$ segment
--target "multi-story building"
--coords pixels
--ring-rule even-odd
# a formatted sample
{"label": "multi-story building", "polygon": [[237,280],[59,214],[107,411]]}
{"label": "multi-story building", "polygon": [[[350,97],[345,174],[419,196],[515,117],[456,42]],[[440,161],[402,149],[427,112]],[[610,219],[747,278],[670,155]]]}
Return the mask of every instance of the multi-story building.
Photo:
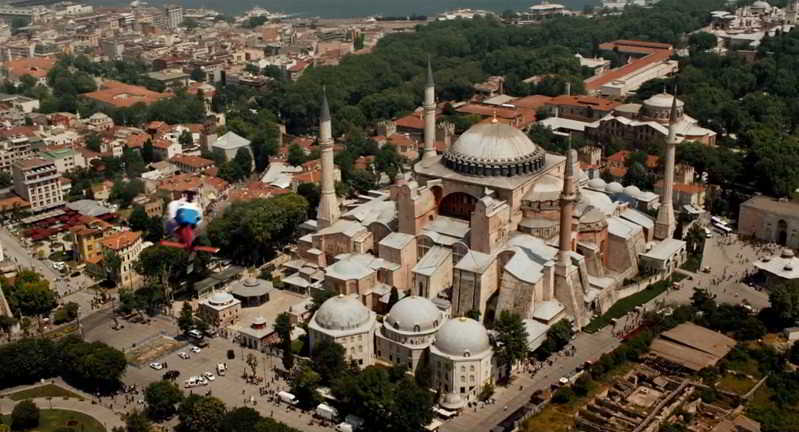
{"label": "multi-story building", "polygon": [[64,205],[63,193],[59,179],[60,175],[53,161],[39,158],[15,161],[13,167],[14,189],[17,194],[31,204],[31,211],[36,212]]}
{"label": "multi-story building", "polygon": [[32,154],[32,146],[29,138],[25,136],[18,136],[8,138],[0,142],[0,170],[9,173],[11,172],[12,165],[17,161],[29,158]]}
{"label": "multi-story building", "polygon": [[167,5],[164,12],[165,14],[165,19],[164,23],[167,29],[174,29],[180,26],[183,20],[183,10],[182,6],[176,5]]}
{"label": "multi-story building", "polygon": [[101,241],[114,233],[110,224],[99,219],[95,219],[87,223],[75,226],[70,229],[73,236],[73,243],[77,261],[88,264],[98,264],[103,258],[103,249]]}
{"label": "multi-story building", "polygon": [[120,266],[116,282],[120,288],[135,288],[139,286],[141,281],[141,277],[134,269],[134,264],[137,260],[142,249],[142,241],[140,232],[125,231],[113,234],[104,238],[101,240],[103,253],[104,258],[108,254],[116,254],[120,259]]}
{"label": "multi-story building", "polygon": [[41,152],[40,155],[43,159],[49,160],[54,163],[59,174],[68,172],[77,167],[85,166],[85,163],[81,163],[82,155],[70,148],[65,148],[63,149],[58,149]]}

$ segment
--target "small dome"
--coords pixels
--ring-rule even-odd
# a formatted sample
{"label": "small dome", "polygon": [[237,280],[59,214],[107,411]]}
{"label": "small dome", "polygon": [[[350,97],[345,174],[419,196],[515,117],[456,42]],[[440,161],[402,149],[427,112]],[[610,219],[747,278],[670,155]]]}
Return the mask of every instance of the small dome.
{"label": "small dome", "polygon": [[509,176],[538,172],[544,165],[545,152],[530,140],[521,130],[500,122],[487,122],[474,125],[458,138],[449,150],[443,156],[443,163],[451,169],[465,174],[489,176]]}
{"label": "small dome", "polygon": [[793,258],[795,255],[792,249],[786,248],[784,248],[781,253],[781,257],[784,258]]}
{"label": "small dome", "polygon": [[639,188],[633,185],[631,185],[624,188],[624,193],[630,197],[634,197],[638,196],[641,192]]}
{"label": "small dome", "polygon": [[252,324],[256,326],[261,326],[266,324],[266,321],[264,317],[260,316],[259,316],[255,318],[254,319],[252,323]]}
{"label": "small dome", "polygon": [[607,186],[606,182],[602,179],[597,177],[593,179],[589,180],[588,185],[590,187],[597,190],[604,190]]}
{"label": "small dome", "polygon": [[338,279],[345,280],[361,279],[372,273],[371,269],[350,259],[343,259],[327,267],[326,272]]}
{"label": "small dome", "polygon": [[770,4],[764,1],[760,0],[757,1],[756,1],[752,4],[752,8],[761,9],[769,9],[771,8]]}
{"label": "small dome", "polygon": [[474,355],[480,354],[491,348],[487,331],[482,324],[472,319],[464,317],[448,320],[439,330],[436,336],[435,345],[437,349],[446,354],[455,356]]}
{"label": "small dome", "polygon": [[371,313],[355,296],[349,296],[339,295],[326,300],[319,308],[314,316],[314,319],[318,325],[326,329],[333,330],[344,330],[357,328],[365,324],[372,318]]}
{"label": "small dome", "polygon": [[616,182],[610,182],[606,187],[605,191],[608,193],[615,194],[622,193],[624,190],[624,188],[620,183]]}
{"label": "small dome", "polygon": [[[671,108],[672,104],[673,104],[674,96],[667,93],[659,93],[651,97],[644,101],[644,105],[648,107],[657,108]],[[677,99],[677,107],[681,108],[685,105],[681,100]]]}
{"label": "small dome", "polygon": [[385,320],[392,328],[407,332],[419,332],[434,329],[443,323],[442,314],[432,301],[424,297],[416,296],[410,296],[402,299],[393,306]]}
{"label": "small dome", "polygon": [[216,305],[224,305],[234,301],[234,297],[230,294],[226,292],[222,291],[213,294],[209,300],[209,303]]}

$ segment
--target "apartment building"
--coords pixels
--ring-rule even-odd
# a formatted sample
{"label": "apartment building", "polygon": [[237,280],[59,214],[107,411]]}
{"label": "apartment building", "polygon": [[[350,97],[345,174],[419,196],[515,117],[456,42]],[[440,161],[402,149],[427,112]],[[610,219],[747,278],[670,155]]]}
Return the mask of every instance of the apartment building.
{"label": "apartment building", "polygon": [[1,141],[0,142],[0,171],[11,173],[14,162],[32,157],[32,148],[30,139],[25,136],[17,136],[15,137],[10,137]]}
{"label": "apartment building", "polygon": [[35,158],[15,161],[12,167],[15,193],[30,203],[32,212],[41,211],[64,205],[64,197],[62,188],[59,180],[60,176],[55,163],[51,160]]}
{"label": "apartment building", "polygon": [[120,267],[118,277],[116,282],[120,288],[135,288],[139,287],[141,281],[141,277],[134,269],[134,264],[137,260],[142,249],[142,241],[140,232],[125,231],[113,234],[101,240],[104,258],[108,254],[116,254],[120,259]]}

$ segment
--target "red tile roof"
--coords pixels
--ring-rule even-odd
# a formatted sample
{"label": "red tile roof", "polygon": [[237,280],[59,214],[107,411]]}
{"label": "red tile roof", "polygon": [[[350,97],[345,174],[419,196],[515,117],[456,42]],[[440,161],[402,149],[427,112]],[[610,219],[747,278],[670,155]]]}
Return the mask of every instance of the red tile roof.
{"label": "red tile roof", "polygon": [[600,45],[600,49],[611,51],[617,48],[619,51],[641,53],[646,55],[640,58],[635,59],[624,65],[606,72],[597,76],[584,80],[586,90],[595,90],[606,84],[618,79],[622,78],[654,63],[663,61],[671,57],[673,49],[671,45],[653,42],[619,40],[617,41],[604,43]]}
{"label": "red tile roof", "polygon": [[141,86],[126,84],[112,80],[106,80],[97,91],[86,93],[81,96],[104,103],[119,108],[132,106],[139,102],[150,104],[159,100],[171,96],[168,94],[155,92]]}
{"label": "red tile roof", "polygon": [[186,155],[181,154],[175,156],[170,159],[170,162],[185,165],[190,167],[199,169],[204,168],[209,168],[214,165],[214,161],[200,157],[196,156]]}
{"label": "red tile roof", "polygon": [[413,113],[397,119],[395,123],[397,127],[401,127],[411,129],[424,130],[424,122],[421,110],[419,113]]}
{"label": "red tile roof", "polygon": [[581,95],[570,96],[566,95],[563,95],[552,98],[549,104],[553,105],[564,106],[589,107],[603,111],[610,111],[619,105],[621,103],[604,98],[591,96]]}
{"label": "red tile roof", "polygon": [[52,69],[56,62],[56,59],[52,57],[34,57],[32,58],[27,58],[12,60],[5,63],[6,68],[12,76],[20,77],[26,74],[30,75],[36,78],[42,78],[46,77],[50,69]]}
{"label": "red tile roof", "polygon": [[141,238],[140,232],[126,231],[111,235],[101,240],[103,247],[117,251],[126,248],[132,245]]}

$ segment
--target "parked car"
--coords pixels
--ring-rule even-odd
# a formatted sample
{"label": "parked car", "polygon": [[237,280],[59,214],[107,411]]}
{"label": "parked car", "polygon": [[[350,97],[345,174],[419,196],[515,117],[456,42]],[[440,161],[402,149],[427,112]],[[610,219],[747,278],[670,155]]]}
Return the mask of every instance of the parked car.
{"label": "parked car", "polygon": [[198,347],[198,346],[194,346],[191,348],[191,352],[196,353],[197,353],[201,352],[201,348]]}
{"label": "parked car", "polygon": [[185,352],[179,352],[178,355],[181,359],[190,359],[191,355]]}
{"label": "parked car", "polygon": [[149,364],[150,367],[156,370],[160,370],[164,368],[163,364],[157,362],[153,362]]}
{"label": "parked car", "polygon": [[209,372],[206,372],[202,375],[209,381],[215,381],[215,377],[213,373]]}

